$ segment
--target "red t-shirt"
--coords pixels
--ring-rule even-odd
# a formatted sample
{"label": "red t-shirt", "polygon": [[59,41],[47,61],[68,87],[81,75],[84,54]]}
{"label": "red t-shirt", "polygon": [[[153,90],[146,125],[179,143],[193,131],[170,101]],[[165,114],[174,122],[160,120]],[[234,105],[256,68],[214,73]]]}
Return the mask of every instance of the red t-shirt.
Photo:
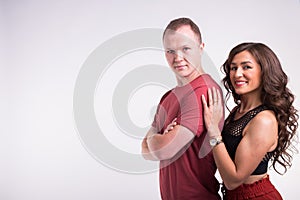
{"label": "red t-shirt", "polygon": [[219,187],[219,183],[215,177],[216,167],[213,157],[212,151],[205,153],[204,157],[199,155],[201,147],[206,135],[205,126],[203,118],[203,110],[201,96],[203,93],[206,97],[208,88],[215,87],[221,90],[218,84],[207,74],[203,74],[184,86],[175,88],[167,92],[162,98],[157,109],[152,126],[162,134],[167,125],[171,123],[174,118],[177,118],[177,123],[187,128],[195,134],[195,137],[192,142],[185,147],[173,158],[169,160],[160,161],[160,184],[161,196],[163,200],[172,200],[176,199],[185,200],[183,199],[190,200],[197,199],[210,200],[221,199],[218,193]]}

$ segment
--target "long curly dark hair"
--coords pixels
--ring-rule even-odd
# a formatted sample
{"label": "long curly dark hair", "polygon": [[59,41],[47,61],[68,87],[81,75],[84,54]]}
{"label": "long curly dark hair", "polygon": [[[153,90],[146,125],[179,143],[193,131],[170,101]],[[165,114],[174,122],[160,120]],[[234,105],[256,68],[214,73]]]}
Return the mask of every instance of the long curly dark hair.
{"label": "long curly dark hair", "polygon": [[[272,165],[276,172],[283,175],[287,170],[287,167],[291,167],[292,158],[292,154],[298,152],[293,142],[298,142],[296,131],[298,127],[298,111],[294,108],[293,104],[295,97],[287,87],[288,78],[283,70],[279,60],[275,53],[267,46],[261,43],[241,43],[231,50],[227,59],[221,68],[224,73],[225,71],[225,76],[222,81],[227,91],[226,98],[226,103],[232,94],[235,103],[239,105],[240,96],[236,93],[230,80],[230,65],[235,55],[243,51],[247,51],[255,58],[257,63],[260,65],[262,72],[262,88],[261,101],[270,109],[274,111],[278,124],[278,144],[273,153]],[[279,172],[276,166],[277,163],[281,165],[284,169],[283,173]]]}

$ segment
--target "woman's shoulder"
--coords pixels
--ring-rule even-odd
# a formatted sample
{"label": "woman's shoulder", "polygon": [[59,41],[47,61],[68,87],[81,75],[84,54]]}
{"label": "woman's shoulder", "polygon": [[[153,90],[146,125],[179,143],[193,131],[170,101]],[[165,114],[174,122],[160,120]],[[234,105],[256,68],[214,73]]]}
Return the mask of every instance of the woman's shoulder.
{"label": "woman's shoulder", "polygon": [[260,112],[250,121],[248,128],[249,131],[252,130],[255,132],[259,132],[263,131],[264,132],[268,132],[265,130],[277,130],[278,125],[277,120],[275,114],[272,110],[264,110]]}
{"label": "woman's shoulder", "polygon": [[250,122],[246,128],[244,135],[247,136],[248,140],[250,140],[258,144],[262,145],[266,145],[271,148],[267,151],[271,151],[275,148],[273,148],[276,143],[278,136],[278,125],[274,112],[270,110],[263,110],[254,117]]}
{"label": "woman's shoulder", "polygon": [[257,123],[267,124],[277,122],[275,115],[275,113],[271,110],[263,110],[257,114],[253,119],[256,123]]}

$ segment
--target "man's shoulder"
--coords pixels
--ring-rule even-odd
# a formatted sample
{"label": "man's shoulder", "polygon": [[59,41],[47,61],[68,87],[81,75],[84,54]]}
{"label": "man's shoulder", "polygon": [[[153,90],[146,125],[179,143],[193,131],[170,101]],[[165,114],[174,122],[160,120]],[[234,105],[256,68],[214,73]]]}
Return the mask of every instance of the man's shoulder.
{"label": "man's shoulder", "polygon": [[200,89],[202,89],[200,88],[205,89],[213,87],[220,88],[220,85],[208,74],[204,74],[202,75],[197,78],[192,82],[191,83],[192,85],[194,90]]}
{"label": "man's shoulder", "polygon": [[160,103],[174,90],[172,89],[169,90],[163,94],[161,98]]}
{"label": "man's shoulder", "polygon": [[217,82],[208,74],[204,74],[200,75],[197,79],[196,77],[195,82],[197,82],[199,84],[204,85],[217,84]]}

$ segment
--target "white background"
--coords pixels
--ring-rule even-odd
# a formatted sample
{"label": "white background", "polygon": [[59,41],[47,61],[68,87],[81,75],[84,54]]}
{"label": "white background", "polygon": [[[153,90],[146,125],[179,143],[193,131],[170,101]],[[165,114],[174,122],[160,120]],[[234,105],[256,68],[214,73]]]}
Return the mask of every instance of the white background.
{"label": "white background", "polygon": [[[114,35],[141,28],[164,28],[170,20],[183,16],[189,17],[197,23],[202,31],[206,51],[217,67],[224,62],[230,49],[242,41],[257,41],[265,43],[273,49],[281,60],[284,69],[290,79],[289,86],[297,97],[300,93],[299,65],[300,47],[300,0],[252,0],[240,1],[236,0],[188,1],[137,1],[86,1],[56,0],[52,1],[28,0],[0,0],[0,60],[1,122],[0,131],[1,135],[0,146],[0,200],[56,200],[137,199],[159,199],[158,173],[136,175],[121,173],[106,167],[95,160],[84,148],[77,133],[73,117],[73,94],[75,82],[82,65],[92,51]],[[293,167],[283,176],[270,172],[272,181],[286,200],[299,199],[300,154],[294,156]],[[299,108],[299,102],[297,98],[295,107]]]}

